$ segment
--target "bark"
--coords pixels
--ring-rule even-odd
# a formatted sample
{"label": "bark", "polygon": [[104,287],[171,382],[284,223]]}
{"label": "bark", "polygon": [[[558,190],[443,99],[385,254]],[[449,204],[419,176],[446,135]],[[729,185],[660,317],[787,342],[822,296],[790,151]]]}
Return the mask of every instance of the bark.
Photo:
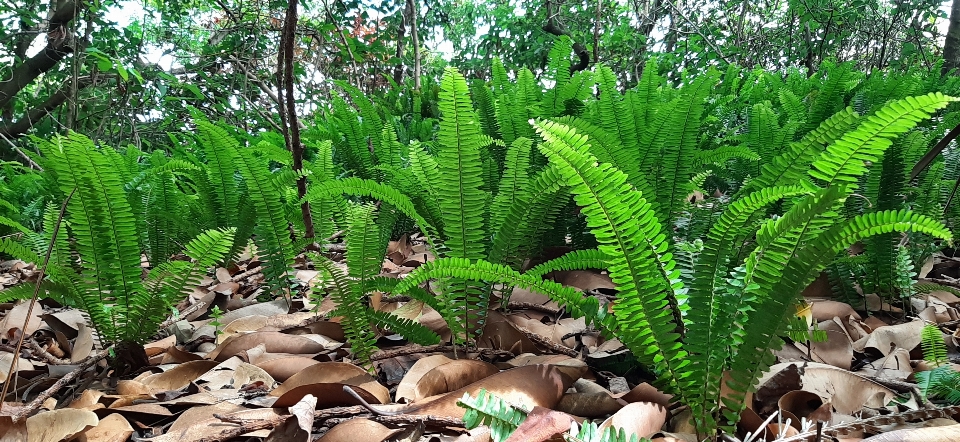
{"label": "bark", "polygon": [[944,62],[941,74],[945,75],[960,66],[960,0],[953,0],[951,10],[949,21],[949,25],[945,39],[943,52]]}
{"label": "bark", "polygon": [[[49,97],[42,103],[29,111],[17,121],[11,123],[0,125],[0,137],[4,137],[12,139],[17,138],[24,135],[36,124],[53,111],[62,105],[69,98],[73,95],[73,80],[68,80],[59,90]],[[78,80],[76,86],[80,90],[94,83],[92,77],[85,77]]]}
{"label": "bark", "polygon": [[414,87],[417,92],[421,89],[421,53],[419,43],[417,17],[416,0],[407,0],[406,7],[410,18],[411,36],[413,42],[414,60]]}
{"label": "bark", "polygon": [[[304,150],[302,145],[295,104],[293,67],[294,59],[294,47],[296,43],[297,9],[297,0],[290,0],[286,16],[280,51],[283,63],[282,67],[283,75],[282,86],[279,90],[285,90],[286,94],[285,101],[282,93],[278,93],[278,97],[286,106],[286,114],[284,132],[285,138],[293,157],[293,171],[300,172],[303,168],[303,158]],[[301,207],[301,212],[304,223],[304,238],[315,238],[315,233],[310,206],[308,202],[302,202]],[[303,199],[307,193],[306,177],[302,177],[297,180],[298,198]],[[282,107],[279,113],[284,114]]]}
{"label": "bark", "polygon": [[51,17],[47,32],[48,41],[46,47],[37,54],[13,69],[10,75],[0,81],[0,108],[5,108],[19,92],[41,75],[51,69],[73,51],[73,37],[67,25],[74,19],[77,11],[85,5],[79,4],[72,0],[68,0],[63,2],[59,8]]}
{"label": "bark", "polygon": [[[559,24],[556,19],[557,14],[556,7],[553,1],[547,0],[544,5],[547,18],[546,23],[541,27],[544,31],[550,34],[558,36],[563,35],[571,36],[570,32]],[[570,67],[571,74],[580,71],[585,70],[590,65],[590,55],[588,50],[579,42],[574,41],[573,49],[580,61],[576,64]]]}

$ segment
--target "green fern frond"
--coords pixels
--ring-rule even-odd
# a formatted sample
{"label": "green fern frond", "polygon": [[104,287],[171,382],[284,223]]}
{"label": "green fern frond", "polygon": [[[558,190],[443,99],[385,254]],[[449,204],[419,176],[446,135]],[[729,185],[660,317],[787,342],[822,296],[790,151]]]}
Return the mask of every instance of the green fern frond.
{"label": "green fern frond", "polygon": [[761,159],[761,156],[745,146],[723,146],[710,150],[700,150],[695,153],[694,166],[700,166],[706,164],[715,164],[722,165],[734,158],[739,158],[751,161],[757,161]]}
{"label": "green fern frond", "polygon": [[[40,144],[41,151],[48,160],[46,164],[56,176],[57,185],[64,195],[76,190],[68,205],[71,228],[80,257],[85,289],[81,295],[84,308],[88,311],[101,337],[112,342],[119,338],[129,317],[132,296],[141,290],[139,237],[136,228],[136,221],[123,189],[123,183],[118,172],[105,155],[96,149],[90,139],[75,133]],[[111,306],[108,313],[104,308],[107,304]]]}
{"label": "green fern frond", "polygon": [[[575,289],[536,277],[522,274],[505,266],[481,260],[473,261],[460,258],[442,258],[425,263],[418,267],[394,287],[397,293],[405,293],[423,283],[432,279],[456,278],[481,282],[506,284],[538,292],[547,295],[562,306],[568,307],[573,315],[585,318],[588,324],[593,323],[601,324],[607,317],[596,299],[591,297],[584,297]],[[604,323],[607,327],[612,323],[608,320]]]}
{"label": "green fern frond", "polygon": [[623,428],[608,426],[601,431],[595,422],[585,421],[582,426],[578,426],[574,421],[569,433],[563,435],[565,442],[639,442],[641,441],[636,434],[627,435]]}
{"label": "green fern frond", "polygon": [[217,216],[217,227],[237,226],[240,197],[238,189],[235,163],[240,144],[223,129],[203,120],[196,120],[198,140],[206,156],[206,165],[207,177],[211,185],[209,190],[213,195],[216,206],[212,212]]}
{"label": "green fern frond", "polygon": [[626,183],[626,175],[607,164],[597,164],[596,159],[587,151],[586,138],[567,127],[552,122],[538,122],[535,127],[546,142],[538,146],[567,180],[600,245],[599,250],[610,256],[609,269],[611,278],[621,292],[615,309],[619,323],[623,330],[624,343],[641,361],[654,367],[662,374],[668,387],[682,396],[687,392],[678,384],[686,381],[679,371],[687,362],[671,314],[679,317],[680,313],[676,301],[676,291],[682,288],[675,262],[667,251],[666,235],[661,231],[661,225],[642,196]]}
{"label": "green fern frond", "polygon": [[521,409],[488,392],[484,389],[480,389],[476,398],[472,397],[467,393],[457,401],[457,405],[466,409],[463,420],[467,429],[472,429],[484,424],[490,428],[490,436],[494,442],[502,442],[508,439],[512,434],[526,418],[530,410]]}
{"label": "green fern frond", "polygon": [[929,118],[931,113],[959,100],[939,93],[932,93],[924,96],[911,97],[888,104],[866,119],[854,130],[846,134],[828,147],[826,152],[813,163],[809,175],[830,185],[837,183],[846,183],[855,184],[858,177],[867,172],[865,162],[876,162],[880,154],[892,144],[891,138],[906,132],[922,120]]}
{"label": "green fern frond", "polygon": [[589,249],[587,250],[575,250],[556,258],[538,265],[525,272],[526,275],[541,277],[546,274],[555,271],[583,270],[590,269],[605,269],[610,258],[598,249]]}
{"label": "green fern frond", "polygon": [[938,326],[931,324],[925,324],[921,334],[922,339],[921,344],[925,360],[938,366],[944,364],[947,360],[947,348],[943,338],[943,335]]}
{"label": "green fern frond", "polygon": [[341,324],[346,338],[356,359],[365,366],[369,366],[369,356],[375,351],[375,336],[370,326],[371,322],[369,315],[370,310],[364,302],[363,294],[354,280],[350,279],[346,273],[332,261],[321,255],[311,252],[309,256],[315,267],[327,273],[333,282],[332,298],[338,306],[330,315],[342,316]]}
{"label": "green fern frond", "polygon": [[860,117],[849,107],[824,121],[815,130],[811,131],[798,142],[791,143],[787,151],[766,162],[762,167],[762,171],[760,175],[747,183],[740,192],[745,193],[772,186],[797,184],[806,176],[810,165],[823,151],[825,146],[830,144],[847,132]]}
{"label": "green fern frond", "polygon": [[382,328],[387,329],[394,333],[401,335],[406,339],[414,343],[421,345],[432,345],[439,344],[441,339],[437,334],[430,329],[420,324],[393,314],[376,310],[371,310],[370,315],[376,326]]}
{"label": "green fern frond", "polygon": [[142,342],[155,332],[159,324],[166,318],[170,307],[192,292],[197,287],[206,271],[224,258],[229,252],[234,241],[235,228],[204,231],[185,245],[184,252],[193,262],[177,261],[166,262],[152,270],[144,285],[144,289],[135,295],[133,304],[136,308],[130,312],[131,321],[125,331],[125,340],[133,342]]}
{"label": "green fern frond", "polygon": [[499,188],[491,206],[489,210],[490,216],[489,222],[490,230],[494,232],[499,230],[510,206],[519,199],[525,197],[524,193],[528,191],[530,160],[532,145],[532,140],[525,138],[517,138],[508,149],[504,163],[503,175],[500,179]]}
{"label": "green fern frond", "polygon": [[256,211],[257,221],[254,231],[256,235],[255,241],[260,249],[263,262],[263,272],[266,283],[274,294],[287,293],[288,287],[287,276],[297,252],[294,248],[288,230],[288,224],[282,202],[281,191],[273,181],[265,158],[259,157],[253,150],[241,149],[235,158],[236,164],[247,187],[249,199]]}
{"label": "green fern frond", "polygon": [[322,186],[312,186],[304,199],[312,203],[331,196],[344,194],[376,198],[389,204],[416,222],[424,232],[433,249],[437,250],[435,242],[439,235],[434,227],[419,214],[413,203],[409,198],[390,186],[373,181],[354,177],[348,177],[343,179],[324,182]]}

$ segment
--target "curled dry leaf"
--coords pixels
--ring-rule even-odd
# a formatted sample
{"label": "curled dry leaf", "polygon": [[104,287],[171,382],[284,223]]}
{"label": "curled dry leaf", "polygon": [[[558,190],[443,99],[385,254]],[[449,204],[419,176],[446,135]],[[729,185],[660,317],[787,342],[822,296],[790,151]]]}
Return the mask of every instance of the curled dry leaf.
{"label": "curled dry leaf", "polygon": [[416,398],[416,394],[417,383],[426,373],[439,366],[452,362],[453,360],[443,355],[432,355],[417,360],[406,373],[397,387],[396,394],[396,401],[400,402],[403,400],[410,402]]}
{"label": "curled dry leaf", "polygon": [[326,346],[305,336],[288,334],[269,331],[271,332],[257,332],[233,336],[222,343],[206,357],[220,362],[262,344],[267,352],[274,353],[305,354],[316,354],[325,350]]}
{"label": "curled dry leaf", "polygon": [[[888,388],[852,372],[824,364],[811,362],[807,364],[799,379],[802,384],[802,390],[815,393],[825,401],[831,401],[837,413],[853,415],[866,405],[872,408],[880,408],[885,406],[896,397],[896,393]],[[764,381],[770,379],[769,373],[777,373],[796,363],[781,363],[773,366],[758,386],[763,387]]]}
{"label": "curled dry leaf", "polygon": [[627,435],[635,435],[640,438],[648,438],[659,431],[666,421],[667,415],[667,409],[659,405],[647,402],[636,402],[625,406],[615,414],[604,421],[599,427],[601,431],[606,428],[610,427],[623,429]]}
{"label": "curled dry leaf", "polygon": [[301,399],[298,403],[288,409],[292,416],[271,431],[265,442],[309,442],[311,439],[312,430],[314,419],[314,413],[317,403],[317,399],[315,396],[308,394]]}
{"label": "curled dry leaf", "polygon": [[100,420],[96,427],[90,428],[78,435],[75,442],[124,442],[128,440],[133,433],[134,430],[127,420],[119,414],[113,413]]}
{"label": "curled dry leaf", "polygon": [[326,362],[307,367],[291,377],[285,382],[271,392],[271,396],[280,397],[273,406],[278,407],[290,406],[298,402],[307,394],[312,394],[317,397],[319,401],[318,406],[324,407],[342,405],[355,405],[355,401],[348,395],[342,391],[342,385],[352,385],[361,395],[368,394],[366,400],[376,403],[386,403],[390,401],[389,391],[372,376],[362,369],[352,364],[337,362]]}
{"label": "curled dry leaf", "polygon": [[605,416],[620,410],[623,406],[621,402],[611,396],[609,392],[592,392],[590,393],[567,393],[563,396],[555,407],[557,411],[581,417],[590,418]]}
{"label": "curled dry leaf", "polygon": [[573,417],[565,413],[541,407],[534,407],[523,422],[510,436],[506,442],[541,442],[553,439],[556,435],[564,433],[568,431],[574,421]]}
{"label": "curled dry leaf", "polygon": [[91,355],[94,344],[94,339],[90,328],[84,323],[79,323],[78,335],[74,343],[70,357],[70,362],[79,362]]}
{"label": "curled dry leaf", "polygon": [[183,363],[165,372],[151,375],[141,379],[141,383],[149,387],[155,392],[171,390],[178,390],[184,387],[218,365],[216,361],[203,360]]}
{"label": "curled dry leaf", "polygon": [[390,429],[383,425],[374,421],[367,419],[351,419],[335,426],[317,441],[322,442],[382,442],[387,439],[400,432],[402,430],[396,429]]}
{"label": "curled dry leaf", "polygon": [[27,442],[52,442],[65,440],[76,434],[98,425],[99,419],[95,413],[87,410],[65,408],[58,410],[39,413],[26,418]]}
{"label": "curled dry leaf", "polygon": [[406,405],[376,406],[381,411],[450,417],[462,419],[465,411],[455,403],[465,394],[476,396],[481,388],[509,403],[529,408],[539,406],[553,409],[571,383],[555,367],[547,365],[531,365],[504,371],[476,382],[465,387],[433,399],[414,404]]}
{"label": "curled dry leaf", "polygon": [[877,350],[885,356],[897,348],[902,348],[910,351],[917,347],[921,341],[921,332],[924,325],[923,321],[912,321],[907,323],[877,328],[867,337],[854,344],[854,349],[861,351],[867,348],[872,348]]}
{"label": "curled dry leaf", "polygon": [[781,411],[789,412],[798,417],[808,417],[814,411],[820,408],[824,403],[821,397],[815,393],[801,390],[795,390],[785,394],[779,399],[778,404]]}
{"label": "curled dry leaf", "polygon": [[462,359],[450,362],[436,367],[426,373],[418,380],[414,389],[414,397],[410,398],[413,402],[432,396],[442,394],[459,389],[465,386],[500,372],[498,368],[489,363],[477,360]]}

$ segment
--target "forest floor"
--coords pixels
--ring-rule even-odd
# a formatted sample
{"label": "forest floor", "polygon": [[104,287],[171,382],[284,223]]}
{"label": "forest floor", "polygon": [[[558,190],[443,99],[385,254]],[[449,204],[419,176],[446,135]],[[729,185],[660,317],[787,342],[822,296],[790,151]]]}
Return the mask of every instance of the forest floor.
{"label": "forest floor", "polygon": [[[234,267],[217,269],[177,306],[178,313],[144,349],[146,361],[137,349],[102,348],[81,312],[40,301],[29,315],[30,303],[0,304],[0,382],[7,377],[25,324],[25,334],[10,390],[17,400],[5,402],[0,413],[0,440],[58,441],[63,440],[108,441],[142,440],[180,442],[242,440],[352,442],[379,441],[500,441],[504,430],[481,425],[457,402],[484,390],[507,401],[524,419],[510,441],[560,440],[574,422],[589,420],[655,441],[697,441],[689,409],[652,386],[653,379],[618,341],[605,339],[541,294],[515,289],[507,300],[495,299],[473,347],[410,345],[398,336],[380,333],[370,366],[353,360],[338,318],[328,318],[335,305],[323,294],[323,275],[300,257],[290,298],[265,299],[258,258],[248,256]],[[893,440],[960,441],[960,407],[931,402],[917,386],[916,373],[934,368],[924,358],[921,333],[926,323],[938,325],[947,348],[947,361],[959,371],[960,297],[948,290],[914,295],[907,312],[871,294],[863,295],[863,304],[854,306],[833,299],[823,278],[804,291],[808,308],[800,313],[827,336],[823,342],[788,341],[748,402],[735,436],[742,440],[759,432],[764,440],[815,440],[819,421],[825,435],[841,440]],[[409,298],[374,295],[370,306],[421,322],[450,343],[450,331],[437,312]],[[432,257],[419,240],[391,241],[382,269],[384,276],[401,277]],[[603,272],[572,271],[550,274],[550,278],[607,302],[616,300],[616,288]],[[939,255],[920,276],[920,281],[960,288],[960,261]],[[33,263],[10,261],[0,264],[0,288],[35,281],[39,271]],[[336,245],[326,251],[335,261],[343,257]]]}

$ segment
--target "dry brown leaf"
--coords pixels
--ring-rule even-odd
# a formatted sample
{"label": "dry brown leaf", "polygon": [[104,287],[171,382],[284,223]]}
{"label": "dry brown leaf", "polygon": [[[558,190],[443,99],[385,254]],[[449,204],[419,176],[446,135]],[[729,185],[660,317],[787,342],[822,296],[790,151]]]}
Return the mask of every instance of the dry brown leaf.
{"label": "dry brown leaf", "polygon": [[541,364],[554,366],[559,370],[573,382],[585,375],[589,371],[586,362],[564,355],[547,354],[541,355],[537,355],[526,353],[518,356],[503,363],[505,365],[511,367],[519,367],[529,365],[536,365]]}
{"label": "dry brown leaf", "polygon": [[264,344],[266,352],[275,353],[304,354],[316,354],[325,350],[326,346],[305,336],[265,331],[233,336],[222,343],[206,357],[221,362],[259,345]]}
{"label": "dry brown leaf", "polygon": [[27,442],[55,442],[65,440],[76,434],[96,426],[99,420],[95,413],[87,410],[66,408],[58,410],[38,413],[26,419]]}
{"label": "dry brown leaf", "polygon": [[383,425],[374,421],[367,419],[352,419],[336,425],[322,437],[317,442],[382,442],[387,439],[400,432],[402,430],[396,429],[390,429]]}
{"label": "dry brown leaf", "polygon": [[[0,336],[8,337],[13,329],[20,330],[24,325],[30,305],[30,301],[24,301],[19,303],[10,310],[6,312],[6,314],[0,322]],[[32,335],[42,324],[41,316],[43,313],[43,307],[38,303],[34,305],[30,320],[27,326],[26,335]]]}
{"label": "dry brown leaf", "polygon": [[827,340],[823,342],[810,341],[811,351],[816,361],[831,365],[848,370],[851,368],[854,354],[853,345],[846,333],[840,330],[840,326],[833,321],[825,321],[824,326],[820,328],[827,334]]}
{"label": "dry brown leaf", "polygon": [[230,273],[226,268],[221,267],[216,269],[215,274],[217,280],[221,283],[225,283],[231,281],[232,277]]}
{"label": "dry brown leaf", "polygon": [[204,382],[204,387],[214,390],[229,388],[240,388],[245,385],[253,383],[260,382],[268,389],[272,389],[276,381],[263,369],[247,363],[242,362],[238,359],[231,359],[222,363],[200,376],[198,380]]}
{"label": "dry brown leaf", "polygon": [[621,399],[628,403],[639,402],[651,402],[668,408],[672,398],[672,395],[664,393],[651,385],[647,383],[642,383],[625,393],[614,394],[613,397]]}
{"label": "dry brown leaf", "polygon": [[460,389],[435,398],[429,398],[416,404],[404,405],[376,406],[379,410],[401,412],[407,414],[420,414],[452,417],[462,419],[465,411],[455,403],[465,394],[476,396],[481,388],[509,403],[529,408],[539,406],[552,409],[570,384],[555,366],[543,365],[531,365],[504,371],[476,382]]}
{"label": "dry brown leaf", "polygon": [[80,397],[76,399],[67,406],[70,408],[77,408],[90,410],[104,407],[104,404],[99,403],[99,399],[105,394],[99,390],[87,389],[83,391]]}
{"label": "dry brown leaf", "polygon": [[314,419],[314,413],[317,403],[317,398],[308,394],[301,399],[298,403],[288,409],[292,415],[278,426],[272,430],[264,442],[309,442],[311,439],[312,430]]}
{"label": "dry brown leaf", "polygon": [[350,400],[344,402],[343,398],[348,396],[342,396],[336,392],[337,388],[342,391],[343,384],[357,387],[370,395],[374,403],[386,403],[390,401],[389,391],[367,372],[352,364],[337,362],[326,362],[307,367],[291,377],[269,394],[280,398],[274,406],[280,407],[293,405],[308,393],[318,397],[321,406],[329,406],[332,401],[339,405],[349,404],[353,405],[356,401]]}
{"label": "dry brown leaf", "polygon": [[411,401],[416,397],[416,392],[417,384],[424,375],[431,370],[439,366],[452,362],[453,360],[443,355],[432,355],[419,359],[414,363],[403,377],[397,388],[395,396],[397,402],[402,402],[402,400]]}
{"label": "dry brown leaf", "polygon": [[[859,341],[854,345],[854,349],[861,351],[866,348],[873,348],[877,350],[885,356],[897,348],[903,348],[909,351],[917,347],[921,341],[921,332],[924,325],[923,321],[912,321],[907,323],[883,327],[876,329],[864,340]],[[857,348],[859,342],[863,342],[859,349]]]}
{"label": "dry brown leaf", "polygon": [[867,309],[872,312],[879,311],[883,311],[893,313],[902,313],[903,311],[900,307],[893,306],[885,301],[878,295],[874,293],[870,293],[865,295]]}
{"label": "dry brown leaf", "polygon": [[659,431],[666,421],[667,415],[667,409],[659,405],[647,402],[635,402],[627,405],[603,422],[598,428],[601,431],[609,427],[618,428],[623,429],[627,435],[635,435],[641,438],[648,438]]}
{"label": "dry brown leaf", "polygon": [[410,398],[413,402],[432,396],[442,394],[459,389],[465,386],[500,372],[498,368],[489,363],[477,360],[462,359],[453,361],[436,367],[426,373],[418,380],[414,390],[414,396]]}
{"label": "dry brown leaf", "polygon": [[142,383],[150,388],[155,392],[171,390],[179,390],[198,378],[202,375],[218,365],[216,361],[202,360],[180,364],[172,369],[165,372],[152,375],[141,379]]}
{"label": "dry brown leaf", "polygon": [[220,426],[221,421],[213,415],[223,415],[245,410],[244,407],[227,402],[222,402],[217,404],[197,407],[191,407],[182,413],[164,434],[151,439],[151,442],[196,442],[211,435],[211,426]]}
{"label": "dry brown leaf", "polygon": [[130,380],[121,380],[117,382],[116,391],[117,395],[125,396],[142,395],[151,395],[155,391],[140,381]]}
{"label": "dry brown leaf", "polygon": [[[10,367],[13,361],[13,354],[6,352],[0,352],[0,386],[4,383],[10,369]],[[17,371],[20,372],[26,370],[33,370],[34,366],[30,361],[22,358],[17,358]]]}
{"label": "dry brown leaf", "polygon": [[186,362],[202,360],[202,356],[189,352],[184,351],[176,346],[170,346],[164,353],[161,364],[180,363],[186,363]]}
{"label": "dry brown leaf", "polygon": [[529,337],[521,332],[502,314],[493,310],[490,310],[481,336],[478,340],[478,345],[484,347],[501,350],[506,350],[516,354],[531,352],[541,353],[534,342]]}
{"label": "dry brown leaf", "polygon": [[260,361],[254,364],[265,371],[277,381],[284,382],[297,373],[306,368],[320,363],[320,361],[301,356],[282,356]]}
{"label": "dry brown leaf", "polygon": [[861,317],[849,304],[837,301],[821,300],[810,302],[812,318],[818,322],[831,320],[835,317],[839,317],[843,318],[852,316],[859,320]]}
{"label": "dry brown leaf", "polygon": [[240,318],[253,315],[271,316],[288,313],[289,306],[286,300],[281,298],[274,301],[257,303],[233,310],[226,313],[220,318],[220,322],[224,324],[228,324]]}
{"label": "dry brown leaf", "polygon": [[91,354],[94,344],[94,339],[90,328],[84,323],[79,323],[78,335],[74,343],[70,358],[71,362],[79,362],[86,358]]}
{"label": "dry brown leaf", "polygon": [[572,415],[588,418],[594,418],[608,415],[617,411],[623,407],[623,403],[612,397],[609,392],[593,392],[589,393],[565,393],[554,408],[558,411]]}
{"label": "dry brown leaf", "polygon": [[814,411],[823,405],[824,402],[820,396],[812,392],[800,390],[795,390],[785,394],[779,399],[778,404],[781,412],[791,412],[794,416],[803,418],[808,416]]}
{"label": "dry brown leaf", "polygon": [[590,291],[600,289],[616,290],[616,286],[607,274],[600,274],[592,271],[580,270],[572,270],[570,271],[561,271],[553,273],[555,281],[561,284],[579,289],[585,291]]}
{"label": "dry brown leaf", "polygon": [[[825,364],[812,362],[807,364],[800,378],[803,390],[815,393],[820,396],[822,400],[831,402],[838,413],[853,415],[863,407],[882,408],[898,395],[888,388],[854,373]],[[765,380],[770,379],[771,373],[777,373],[786,369],[792,365],[796,367],[796,363],[782,363],[773,365],[758,385],[763,386]]]}
{"label": "dry brown leaf", "polygon": [[569,414],[541,407],[534,407],[523,422],[509,437],[505,442],[543,442],[553,439],[556,435],[566,433],[570,428],[574,420]]}
{"label": "dry brown leaf", "polygon": [[124,442],[128,440],[133,433],[134,430],[127,420],[119,414],[113,413],[100,420],[96,426],[85,431],[78,435],[74,442]]}

